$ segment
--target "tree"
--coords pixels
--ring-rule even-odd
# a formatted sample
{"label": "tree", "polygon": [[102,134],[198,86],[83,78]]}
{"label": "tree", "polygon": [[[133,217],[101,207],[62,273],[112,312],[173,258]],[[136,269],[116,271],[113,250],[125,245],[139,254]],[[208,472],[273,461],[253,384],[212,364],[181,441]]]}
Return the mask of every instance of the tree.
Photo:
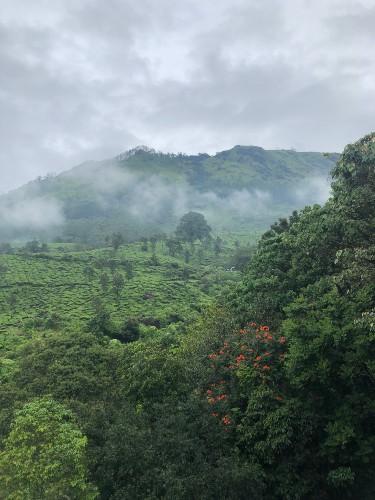
{"label": "tree", "polygon": [[107,265],[113,274],[118,264],[118,261],[114,259],[109,259],[106,264],[108,264]]}
{"label": "tree", "polygon": [[132,318],[128,318],[123,324],[119,330],[118,334],[114,337],[124,343],[135,341],[139,339],[140,333],[139,320]]}
{"label": "tree", "polygon": [[124,239],[121,233],[113,233],[110,239],[111,245],[113,247],[114,251],[117,251],[120,246],[124,243]]}
{"label": "tree", "polygon": [[152,252],[154,253],[156,252],[157,236],[152,236],[151,238],[150,236],[150,240],[151,248]]}
{"label": "tree", "polygon": [[107,291],[109,283],[109,279],[108,274],[103,272],[100,276],[99,280],[100,282],[101,287],[104,292]]}
{"label": "tree", "polygon": [[124,286],[125,282],[123,275],[120,273],[115,273],[113,277],[112,286],[115,293],[118,298],[120,294],[120,293]]}
{"label": "tree", "polygon": [[129,280],[133,279],[134,275],[134,271],[132,262],[128,261],[130,260],[125,260],[123,263],[127,279]]}
{"label": "tree", "polygon": [[10,254],[14,253],[14,250],[10,244],[10,243],[5,242],[0,244],[0,254]]}
{"label": "tree", "polygon": [[186,264],[188,264],[190,262],[191,254],[189,250],[187,249],[185,249],[184,252],[184,259]]}
{"label": "tree", "polygon": [[141,250],[147,252],[148,250],[148,240],[145,236],[141,241],[142,241]]}
{"label": "tree", "polygon": [[6,301],[9,305],[12,310],[14,309],[17,304],[18,300],[17,294],[16,292],[12,292],[6,297]]}
{"label": "tree", "polygon": [[3,279],[7,273],[9,269],[8,268],[5,264],[0,264],[0,278]]}
{"label": "tree", "polygon": [[180,240],[173,238],[171,238],[166,240],[166,245],[168,249],[169,254],[173,257],[177,255],[175,254],[181,253],[183,249],[182,246],[181,241],[178,241]]}
{"label": "tree", "polygon": [[211,231],[210,227],[207,223],[205,218],[202,213],[194,212],[187,212],[181,219],[177,227],[176,232],[176,236],[182,240],[192,242],[196,240],[203,240],[209,236]]}
{"label": "tree", "polygon": [[94,334],[99,337],[103,335],[112,336],[114,329],[112,323],[110,314],[104,306],[101,300],[99,299],[94,301],[94,314],[90,319],[87,324],[86,330],[89,332]]}
{"label": "tree", "polygon": [[81,432],[76,424],[72,413],[61,404],[49,398],[38,398],[27,404],[17,413],[5,442],[4,450],[0,454],[0,489],[5,498],[9,499],[50,500],[69,498],[90,500],[97,497],[96,490],[87,480],[86,460],[85,456],[87,443],[87,439]]}
{"label": "tree", "polygon": [[92,266],[91,265],[87,265],[83,270],[83,273],[86,278],[91,281],[94,277],[95,276],[95,272]]}
{"label": "tree", "polygon": [[215,255],[219,255],[222,251],[222,247],[223,241],[219,236],[215,239],[214,244],[214,249]]}
{"label": "tree", "polygon": [[155,266],[159,266],[160,264],[159,260],[156,255],[154,252],[148,262],[150,264],[148,265]]}
{"label": "tree", "polygon": [[203,260],[204,256],[204,251],[202,247],[200,247],[197,252],[198,263],[199,262],[201,264]]}
{"label": "tree", "polygon": [[41,247],[39,246],[39,242],[36,240],[31,240],[33,241],[26,242],[26,243],[23,249],[26,253],[37,253],[41,251]]}
{"label": "tree", "polygon": [[243,272],[246,269],[250,262],[252,257],[255,252],[255,247],[244,247],[238,246],[231,257],[229,262],[229,266],[235,268],[235,269]]}
{"label": "tree", "polygon": [[[238,303],[230,297],[228,303],[234,306],[233,319],[243,325],[254,321],[273,325],[271,333],[260,326],[250,337],[266,341],[266,352],[241,340],[238,373],[239,390],[234,391],[232,384],[229,397],[238,397],[238,408],[245,410],[242,420],[238,420],[241,410],[233,413],[239,433],[236,441],[248,454],[244,460],[255,460],[271,472],[265,480],[269,487],[267,498],[359,498],[368,500],[375,497],[373,474],[375,459],[374,392],[375,368],[374,318],[375,290],[375,174],[375,133],[346,148],[333,173],[332,196],[324,206],[308,207],[286,219],[280,219],[262,237],[238,291]],[[275,360],[271,346],[276,339],[286,347],[285,359],[282,352]],[[224,359],[227,350],[221,349],[209,359]],[[265,382],[258,383],[255,375],[261,366]],[[242,338],[248,338],[248,327],[238,330]],[[232,411],[236,406],[230,401]]]}

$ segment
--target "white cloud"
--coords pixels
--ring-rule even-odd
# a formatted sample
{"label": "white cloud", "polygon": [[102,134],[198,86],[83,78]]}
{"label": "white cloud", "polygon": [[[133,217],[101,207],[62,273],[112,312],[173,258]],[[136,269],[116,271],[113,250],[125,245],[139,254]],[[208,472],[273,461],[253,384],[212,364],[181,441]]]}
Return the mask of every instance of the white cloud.
{"label": "white cloud", "polygon": [[64,218],[61,205],[55,200],[49,199],[36,198],[32,199],[25,199],[17,201],[13,203],[4,204],[0,206],[0,227],[10,227],[16,229],[41,230],[60,225],[64,222]]}

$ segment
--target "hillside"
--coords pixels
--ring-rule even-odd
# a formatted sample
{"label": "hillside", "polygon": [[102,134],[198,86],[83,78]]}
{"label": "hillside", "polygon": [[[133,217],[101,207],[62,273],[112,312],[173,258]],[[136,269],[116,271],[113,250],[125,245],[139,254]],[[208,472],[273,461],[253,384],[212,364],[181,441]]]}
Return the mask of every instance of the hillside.
{"label": "hillside", "polygon": [[[250,259],[242,274],[228,271],[228,263],[238,245],[228,238],[219,248],[212,239],[186,243],[175,256],[168,253],[166,239],[139,242],[81,252],[76,244],[51,244],[48,251],[31,253],[31,245],[0,256],[0,378],[0,489],[5,498],[54,498],[63,497],[108,500],[130,499],[275,500],[351,499],[372,500],[375,496],[374,468],[375,464],[375,324],[375,132],[346,147],[332,174],[332,195],[324,205],[309,206],[276,222],[262,235]],[[71,469],[60,464],[76,464]]]}
{"label": "hillside", "polygon": [[180,330],[200,312],[223,286],[239,279],[240,273],[227,271],[231,256],[234,252],[233,243],[223,243],[220,254],[215,255],[211,247],[198,243],[194,245],[184,244],[176,255],[170,255],[165,240],[152,243],[135,243],[122,246],[115,252],[111,247],[88,251],[79,251],[71,244],[53,244],[48,246],[48,252],[28,253],[21,251],[0,255],[0,333],[12,330],[30,331],[44,329],[75,331],[86,328],[88,323],[97,313],[98,306],[103,306],[114,328],[118,328],[127,320],[133,320],[142,326],[143,332],[177,328]]}
{"label": "hillside", "polygon": [[286,150],[267,151],[259,147],[236,146],[213,156],[205,154],[191,156],[158,153],[145,147],[139,147],[108,160],[84,163],[62,174],[38,179],[0,198],[0,241],[37,237],[46,240],[59,238],[63,241],[78,241],[102,245],[106,236],[114,231],[121,231],[129,241],[158,232],[171,230],[183,213],[193,209],[204,213],[213,229],[223,231],[265,229],[269,223],[291,210],[299,208],[308,203],[324,202],[328,194],[328,177],[338,155],[324,156],[320,153],[304,153]]}

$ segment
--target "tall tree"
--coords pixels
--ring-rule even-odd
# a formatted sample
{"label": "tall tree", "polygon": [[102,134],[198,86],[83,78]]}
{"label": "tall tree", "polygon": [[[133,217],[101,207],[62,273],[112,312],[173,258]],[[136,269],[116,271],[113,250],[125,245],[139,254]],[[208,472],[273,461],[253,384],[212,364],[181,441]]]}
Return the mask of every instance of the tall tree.
{"label": "tall tree", "polygon": [[121,233],[113,233],[110,240],[111,241],[111,245],[116,252],[120,246],[124,243],[124,239]]}
{"label": "tall tree", "polygon": [[51,500],[69,498],[90,500],[97,497],[96,490],[87,480],[86,461],[85,456],[87,440],[75,423],[73,414],[62,405],[51,399],[41,398],[28,403],[17,413],[8,436],[5,441],[5,448],[0,454],[0,487],[3,497],[8,499]]}
{"label": "tall tree", "polygon": [[211,229],[202,213],[194,212],[191,211],[184,215],[181,219],[177,227],[176,232],[176,236],[181,239],[187,241],[192,242],[196,240],[203,240],[210,235]]}
{"label": "tall tree", "polygon": [[113,277],[112,286],[115,293],[118,298],[125,284],[125,281],[123,275],[120,273],[115,273]]}

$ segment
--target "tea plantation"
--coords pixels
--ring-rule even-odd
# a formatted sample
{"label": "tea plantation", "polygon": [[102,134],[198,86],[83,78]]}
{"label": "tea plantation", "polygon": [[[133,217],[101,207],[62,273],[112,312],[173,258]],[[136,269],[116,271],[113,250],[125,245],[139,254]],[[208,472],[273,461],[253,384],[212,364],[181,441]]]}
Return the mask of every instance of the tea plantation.
{"label": "tea plantation", "polygon": [[28,331],[36,329],[82,329],[93,315],[99,303],[105,307],[116,325],[127,319],[134,318],[142,325],[142,333],[172,326],[193,318],[224,284],[239,279],[240,273],[227,267],[231,264],[230,257],[234,250],[233,242],[223,243],[219,253],[198,243],[193,246],[185,244],[175,256],[171,256],[164,241],[157,241],[153,246],[140,242],[124,245],[116,251],[110,248],[79,251],[74,244],[50,244],[46,253],[25,254],[20,251],[13,254],[0,255],[0,331],[4,332],[13,328],[21,328]]}

